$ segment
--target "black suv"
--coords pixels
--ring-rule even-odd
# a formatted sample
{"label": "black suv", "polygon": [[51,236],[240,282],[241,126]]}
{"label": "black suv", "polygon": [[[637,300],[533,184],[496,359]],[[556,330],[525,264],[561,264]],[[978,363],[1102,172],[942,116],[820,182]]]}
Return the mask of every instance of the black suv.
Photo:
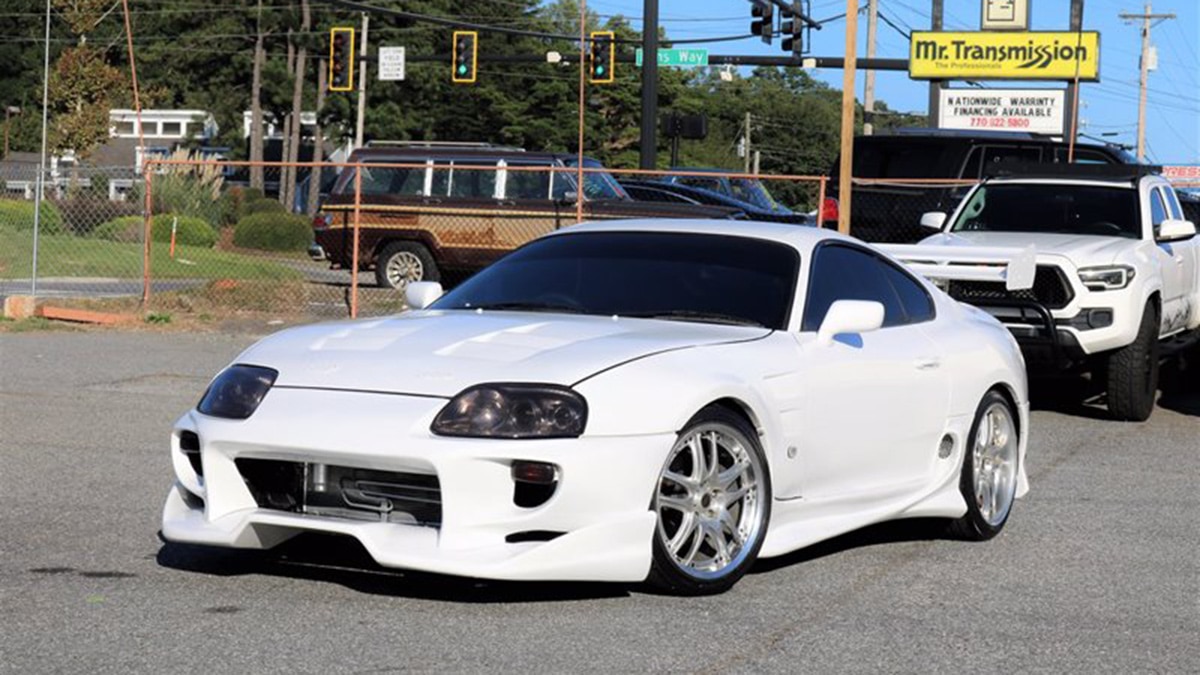
{"label": "black suv", "polygon": [[[1067,163],[1069,150],[1066,142],[1037,134],[1013,132],[967,132],[948,130],[915,129],[897,131],[889,135],[855,137],[852,175],[856,182],[852,191],[851,234],[865,241],[899,243],[913,242],[928,234],[919,227],[920,216],[929,211],[952,212],[971,186],[966,184],[939,184],[935,181],[978,181],[994,166],[1002,162],[1041,163]],[[1117,147],[1097,144],[1075,143],[1073,162],[1077,164],[1134,164],[1136,160]],[[826,227],[836,227],[839,157],[833,166],[825,204],[822,209],[822,220]],[[932,179],[924,184],[905,181]]]}

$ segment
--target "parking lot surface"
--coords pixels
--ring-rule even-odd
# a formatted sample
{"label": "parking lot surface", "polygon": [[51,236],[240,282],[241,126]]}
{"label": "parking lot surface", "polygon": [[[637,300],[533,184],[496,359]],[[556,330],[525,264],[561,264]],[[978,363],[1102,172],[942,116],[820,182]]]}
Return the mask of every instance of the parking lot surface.
{"label": "parking lot surface", "polygon": [[1163,398],[1148,424],[1108,422],[1074,384],[1043,384],[1036,398],[1028,460],[1032,492],[1016,504],[1008,529],[990,543],[944,540],[938,522],[912,521],[879,525],[778,559],[764,560],[731,591],[718,597],[680,599],[616,585],[492,583],[378,569],[352,541],[311,537],[266,554],[166,545],[158,537],[160,510],[172,477],[166,446],[172,421],[196,402],[211,376],[253,340],[252,336],[86,332],[0,334],[0,671],[9,672],[645,672],[1200,672],[1200,384]]}

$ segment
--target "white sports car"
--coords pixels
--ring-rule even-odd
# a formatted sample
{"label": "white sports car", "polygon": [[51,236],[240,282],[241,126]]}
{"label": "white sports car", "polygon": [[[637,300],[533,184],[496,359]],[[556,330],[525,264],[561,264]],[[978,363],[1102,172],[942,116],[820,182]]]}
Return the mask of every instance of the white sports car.
{"label": "white sports car", "polygon": [[176,480],[164,505],[162,534],[169,541],[254,549],[270,548],[304,531],[354,536],[380,565],[482,578],[651,582],[678,594],[716,593],[732,586],[759,557],[777,556],[881,520],[915,517],[945,517],[958,537],[988,539],[1004,528],[1014,499],[1026,492],[1027,387],[1023,361],[1011,334],[989,315],[952,300],[883,254],[837,233],[782,224],[710,221],[623,221],[570,227],[530,243],[443,296],[437,283],[415,283],[406,292],[414,311],[386,318],[297,327],[269,337],[245,351],[213,380],[197,407],[177,421],[170,443]]}

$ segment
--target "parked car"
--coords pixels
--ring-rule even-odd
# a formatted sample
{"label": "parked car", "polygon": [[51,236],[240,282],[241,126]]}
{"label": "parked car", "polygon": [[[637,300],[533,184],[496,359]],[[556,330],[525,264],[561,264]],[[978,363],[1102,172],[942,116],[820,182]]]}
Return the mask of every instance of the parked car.
{"label": "parked car", "polygon": [[[1116,419],[1144,421],[1153,413],[1161,358],[1200,342],[1200,243],[1170,183],[1144,166],[1040,166],[986,180],[974,188],[950,218],[940,212],[925,215],[923,222],[943,229],[917,246],[887,249],[914,263],[937,257],[944,263],[949,295],[983,308],[1005,323],[1020,343],[1032,368],[1043,373],[1076,367],[1090,368],[1105,388],[1108,410]],[[954,279],[956,265],[981,261],[1004,250],[1027,250],[1037,269],[1023,288]]]}
{"label": "parked car", "polygon": [[162,514],[162,534],[168,541],[264,550],[306,531],[355,537],[382,566],[482,578],[651,582],[673,593],[698,594],[727,590],[761,557],[775,557],[878,521],[912,517],[944,518],[958,537],[988,540],[1004,528],[1015,499],[1026,492],[1025,454],[1029,425],[1026,380],[1020,353],[1006,330],[988,314],[959,304],[888,257],[847,236],[788,224],[707,220],[625,220],[571,226],[530,243],[445,294],[436,282],[409,283],[405,294],[414,311],[387,318],[302,326],[265,338],[215,377],[197,406],[176,422],[169,446],[175,477]]}
{"label": "parked car", "polygon": [[[398,288],[413,280],[441,281],[445,275],[467,276],[528,241],[576,221],[576,176],[569,171],[551,172],[551,168],[566,169],[577,166],[576,155],[528,152],[515,148],[465,144],[438,145],[424,144],[399,147],[368,147],[353,152],[348,162],[364,164],[360,200],[358,262],[360,270],[374,270],[378,286]],[[741,210],[714,206],[641,202],[631,199],[617,181],[606,172],[588,172],[584,178],[584,217],[595,220],[648,217],[743,218]],[[315,257],[327,257],[333,268],[350,269],[353,265],[355,171],[345,170],[314,220]],[[603,168],[595,159],[583,160],[587,169]],[[490,170],[462,169],[473,166]]]}
{"label": "parked car", "polygon": [[[970,183],[940,184],[936,181],[978,181],[993,167],[1002,162],[1057,164],[1067,163],[1069,154],[1068,143],[1043,135],[1020,132],[994,132],[913,129],[898,131],[890,135],[859,136],[854,139],[853,178],[868,181],[853,185],[850,233],[863,240],[874,242],[911,243],[925,236],[919,225],[920,216],[927,212],[952,212],[971,187]],[[1118,147],[1098,144],[1076,143],[1072,163],[1109,165],[1136,163],[1134,159]],[[831,179],[821,217],[824,226],[836,228],[840,156],[831,169]],[[927,178],[929,183],[895,182]]]}
{"label": "parked car", "polygon": [[[671,202],[730,207],[741,210],[748,219],[770,222],[787,222],[801,224],[811,224],[816,221],[804,214],[794,212],[773,200],[760,181],[747,179],[730,179],[722,176],[715,178],[705,176],[703,180],[707,184],[731,182],[741,186],[739,194],[754,201],[748,201],[703,187],[699,187],[682,180],[651,180],[624,178],[620,180],[622,186],[632,198],[643,201]],[[670,176],[669,179],[686,179],[691,177]]]}

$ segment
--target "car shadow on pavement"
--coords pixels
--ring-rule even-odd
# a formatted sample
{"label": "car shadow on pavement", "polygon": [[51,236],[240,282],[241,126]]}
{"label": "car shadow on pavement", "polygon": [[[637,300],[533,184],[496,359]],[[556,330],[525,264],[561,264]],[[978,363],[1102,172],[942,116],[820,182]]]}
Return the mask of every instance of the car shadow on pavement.
{"label": "car shadow on pavement", "polygon": [[832,538],[782,556],[757,561],[749,573],[756,574],[771,572],[778,569],[808,562],[854,549],[891,543],[945,540],[955,539],[947,534],[948,520],[935,518],[913,518],[879,523]]}
{"label": "car shadow on pavement", "polygon": [[239,550],[199,546],[166,542],[158,551],[156,561],[160,566],[181,571],[218,576],[264,575],[333,583],[361,593],[418,599],[470,603],[552,602],[623,597],[630,595],[631,586],[610,583],[556,582],[514,582],[482,580],[384,568],[375,563],[363,547],[354,538],[315,533],[301,535],[269,551]]}
{"label": "car shadow on pavement", "polygon": [[1062,376],[1032,378],[1029,384],[1031,409],[1037,411],[1046,411],[1097,420],[1112,420],[1107,411],[1103,387],[1087,375],[1060,375]]}

